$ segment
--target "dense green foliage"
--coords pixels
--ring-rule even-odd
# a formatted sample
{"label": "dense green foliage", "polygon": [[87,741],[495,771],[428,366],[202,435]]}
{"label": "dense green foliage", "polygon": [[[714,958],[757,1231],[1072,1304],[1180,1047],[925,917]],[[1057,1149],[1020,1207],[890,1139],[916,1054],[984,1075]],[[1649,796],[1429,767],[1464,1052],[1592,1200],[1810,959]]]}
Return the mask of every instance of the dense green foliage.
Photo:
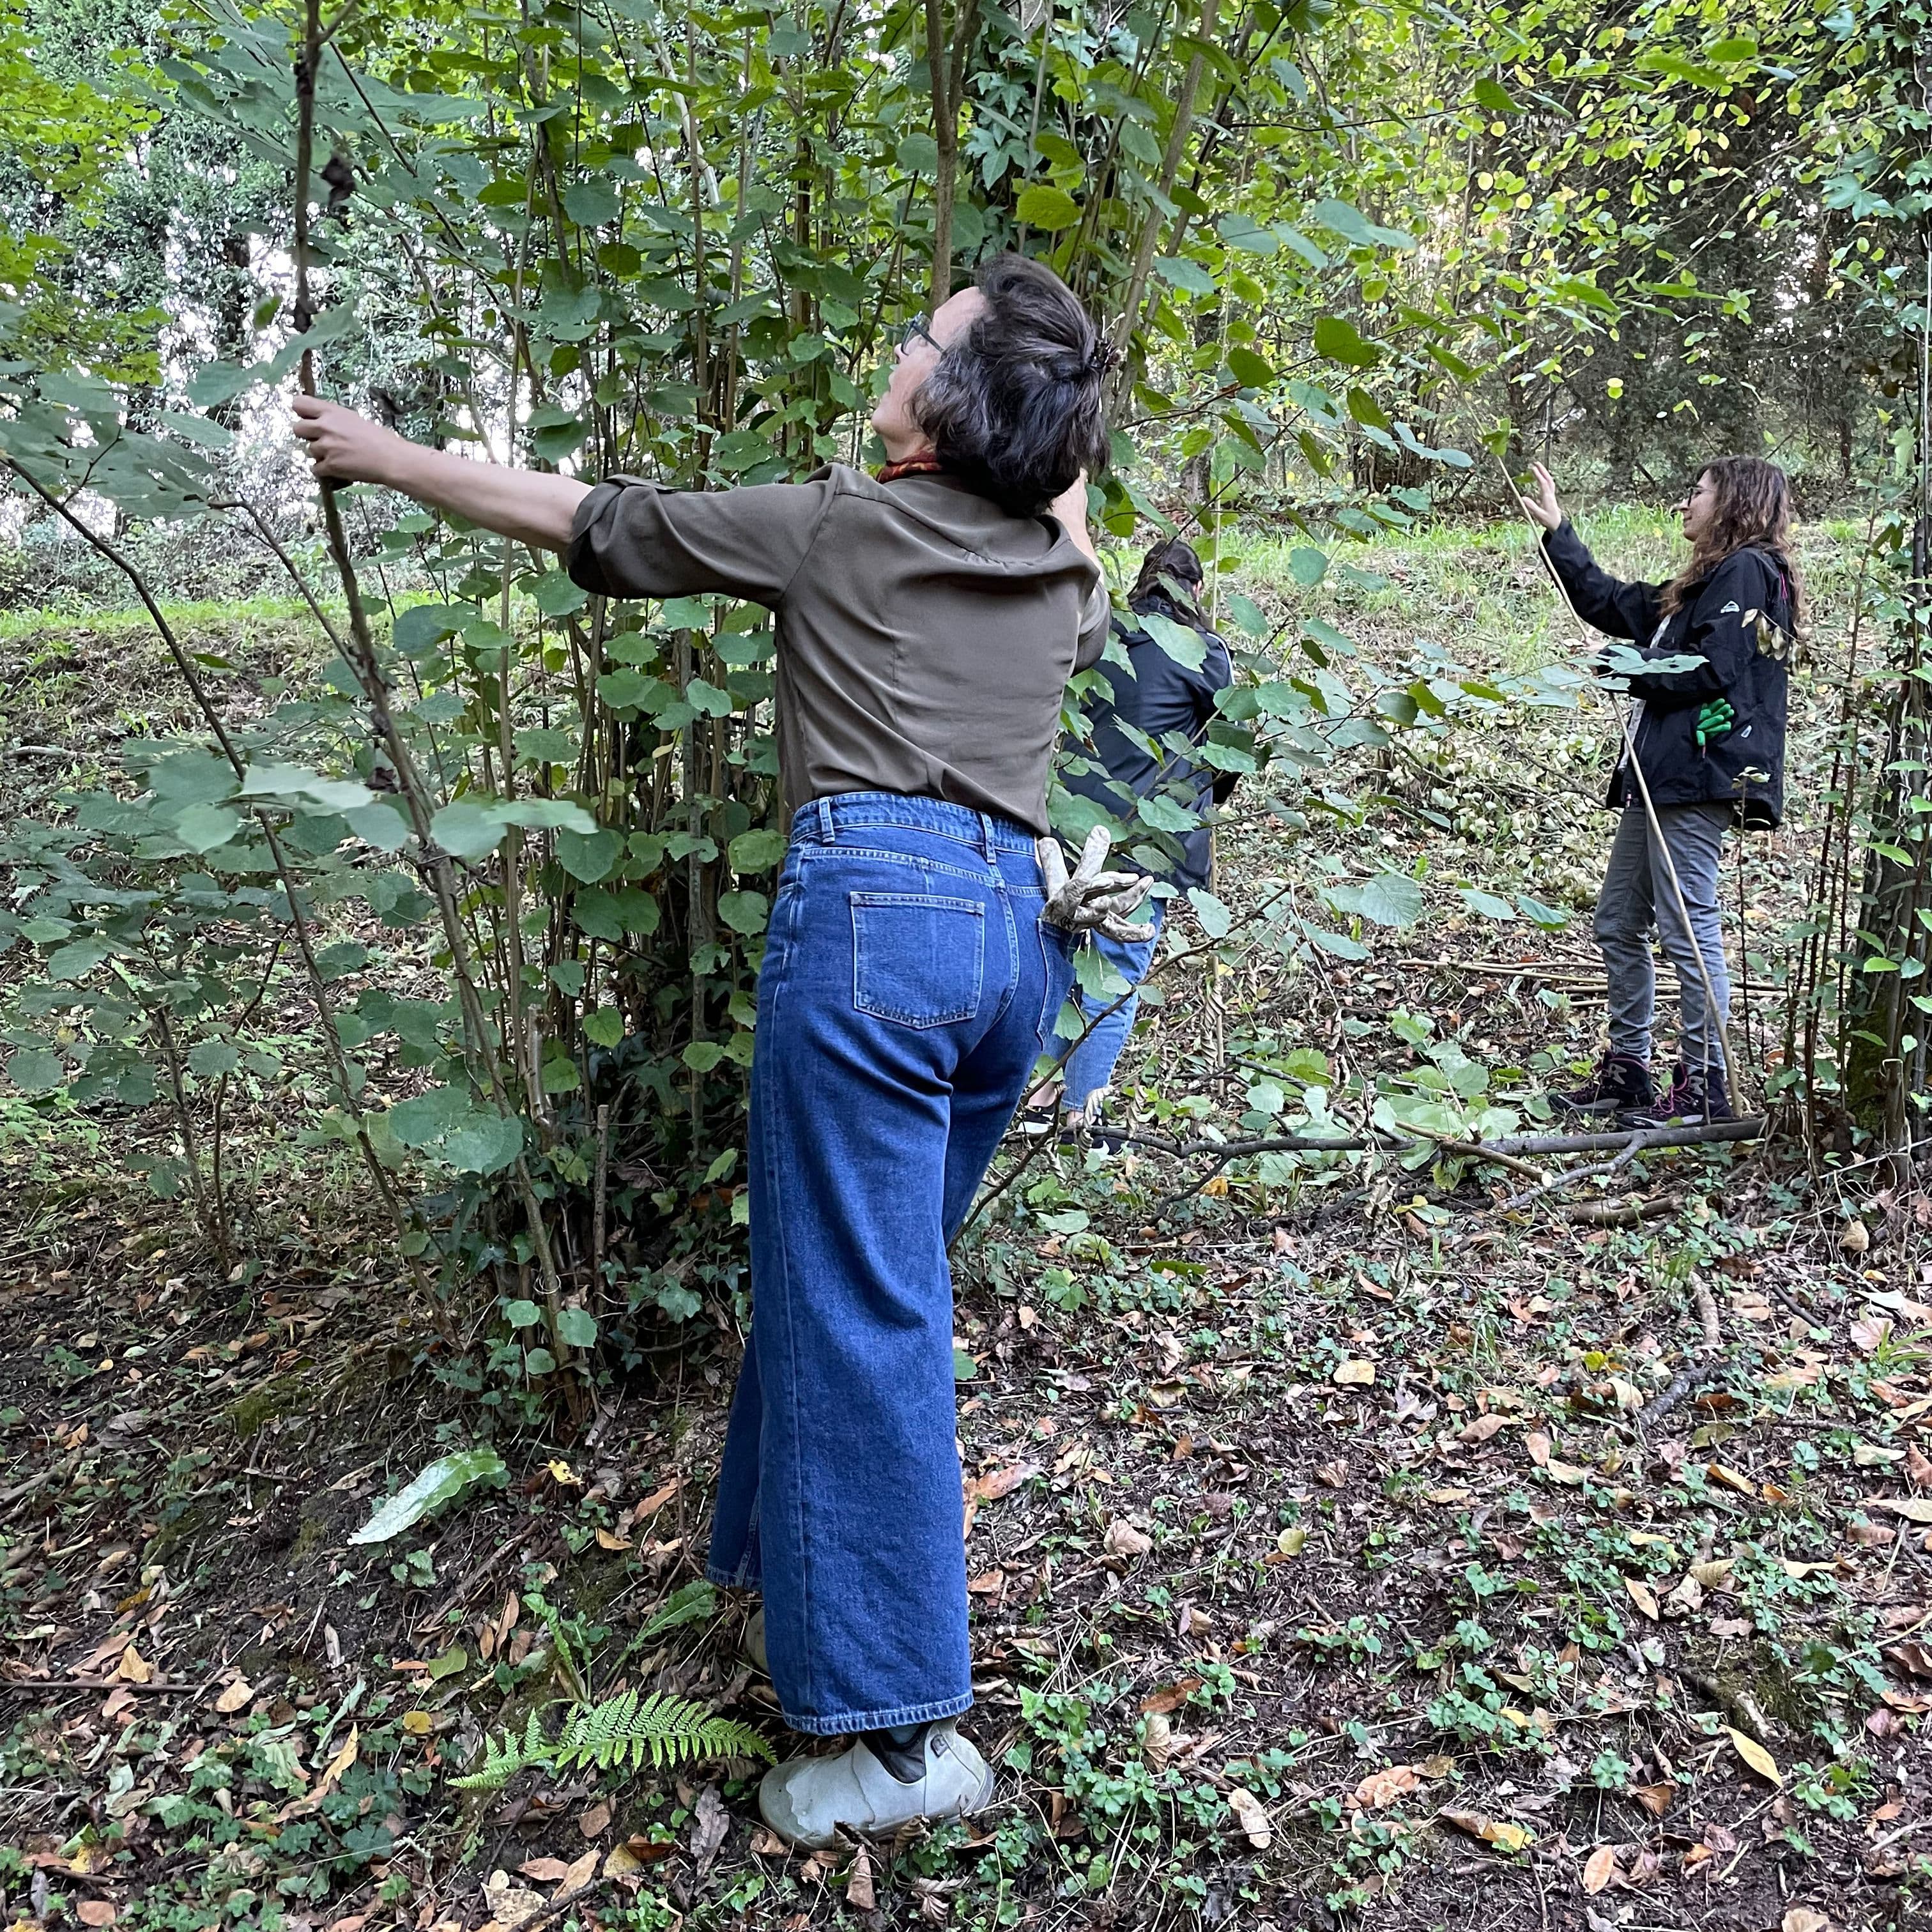
{"label": "dense green foliage", "polygon": [[[772,636],[763,610],[709,598],[628,606],[587,598],[547,558],[361,491],[325,500],[326,549],[299,531],[278,395],[298,374],[430,439],[506,459],[723,488],[868,458],[865,417],[900,326],[1001,248],[1048,254],[1124,349],[1114,464],[1094,502],[1115,536],[1176,524],[1212,547],[1246,516],[1292,529],[1298,581],[1350,572],[1350,538],[1500,488],[1496,458],[1558,447],[1662,484],[1718,443],[1763,444],[1846,476],[1893,431],[1913,183],[1905,22],[1882,6],[1819,12],[1668,4],[1633,22],[1576,4],[1449,13],[1307,1],[1010,14],[969,1],[667,13],[655,1],[257,13],[224,2],[123,30],[144,58],[109,60],[115,22],[70,10],[1,16],[0,105],[54,134],[0,182],[8,212],[0,448],[40,530],[57,517],[145,592],[125,537],[211,519],[343,607],[328,676],[231,706],[232,667],[170,644],[203,711],[204,738],[129,746],[130,779],[0,847],[18,889],[0,935],[43,955],[9,1015],[13,1085],[94,1106],[173,1105],[182,1145],[158,1171],[225,1253],[220,1109],[231,1084],[286,1077],[262,1019],[267,989],[295,974],[319,1016],[307,1058],[331,1102],[321,1130],[356,1146],[398,1216],[402,1246],[499,1288],[502,1361],[541,1378],[639,1316],[688,1316],[699,1300],[671,1251],[728,1214],[758,949],[783,838],[771,738]],[[1493,686],[1426,652],[1397,681],[1352,664],[1346,638],[1227,602],[1243,671],[1207,755],[1250,780],[1246,806],[1303,828],[1338,808],[1325,775],[1405,731],[1438,733],[1519,703],[1568,702],[1560,680]],[[1420,909],[1412,880],[1342,871],[1319,907],[1274,908],[1266,938],[1288,957],[1360,954],[1359,922],[1406,923]],[[407,998],[364,976],[389,940],[425,954],[436,978]],[[1158,794],[1122,832],[1155,858],[1192,812]],[[413,1155],[454,1180],[425,1219],[388,1178]],[[375,1067],[418,1089],[392,1106],[368,1104]],[[1227,936],[1228,909],[1196,896],[1207,938]]]}

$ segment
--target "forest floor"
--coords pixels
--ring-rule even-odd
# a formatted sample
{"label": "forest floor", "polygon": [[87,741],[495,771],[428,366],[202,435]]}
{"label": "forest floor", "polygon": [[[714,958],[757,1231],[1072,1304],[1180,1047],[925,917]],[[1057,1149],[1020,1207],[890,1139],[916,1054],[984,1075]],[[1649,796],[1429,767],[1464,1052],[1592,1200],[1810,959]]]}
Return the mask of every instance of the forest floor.
{"label": "forest floor", "polygon": [[[649,1371],[608,1383],[580,1421],[517,1430],[478,1408],[348,1169],[265,1108],[236,1142],[246,1264],[231,1279],[123,1166],[134,1125],[0,1097],[0,1925],[388,1928],[1093,1925],[1574,1932],[1862,1932],[1932,1923],[1932,1258],[1922,1204],[1874,1193],[1869,1169],[1815,1174],[1795,1139],[1660,1154],[1514,1209],[1531,1178],[1497,1166],[1342,1156],[1220,1174],[1208,1158],[1012,1145],[1026,1166],[960,1251],[957,1324],[978,1704],[968,1726],[1000,1774],[995,1807],[971,1824],[801,1858],[759,1828],[748,1762],[662,1775],[520,1775],[494,1794],[452,1788],[484,1738],[554,1699],[628,1684],[680,1691],[784,1740],[768,1689],[739,1659],[744,1605],[696,1583],[737,1336],[709,1312]],[[1431,917],[1312,969],[1268,951],[1173,964],[1130,1054],[1138,1132],[1172,1138],[1306,1122],[1311,1079],[1341,1097],[1438,1072],[1535,1126],[1540,1090],[1594,1053],[1603,992],[1586,920],[1607,822],[1594,808],[1600,719],[1555,711],[1460,733],[1382,770],[1370,804],[1298,836],[1261,820],[1228,837],[1222,894],[1238,913],[1264,879],[1318,881],[1341,865],[1422,872]],[[1378,544],[1320,606],[1367,658],[1396,668],[1431,639],[1487,673],[1541,662],[1555,637],[1536,572],[1508,530]],[[146,636],[118,619],[14,630],[0,806],[45,811],[62,777],[176,715]],[[1810,848],[1802,816],[1744,861],[1756,986],[1750,1059],[1778,1064],[1783,926],[1802,907]],[[346,1542],[376,1504],[437,1455],[487,1435],[511,1476],[380,1550]],[[313,649],[298,620],[267,608],[196,614],[196,641],[261,672]],[[1590,531],[1625,569],[1661,560],[1660,525],[1628,513]],[[1563,929],[1474,912],[1465,889],[1565,912]],[[1814,539],[1828,670],[1837,553]],[[1816,762],[1827,716],[1822,675],[1797,755]],[[1276,584],[1274,549],[1254,543],[1249,587]]]}

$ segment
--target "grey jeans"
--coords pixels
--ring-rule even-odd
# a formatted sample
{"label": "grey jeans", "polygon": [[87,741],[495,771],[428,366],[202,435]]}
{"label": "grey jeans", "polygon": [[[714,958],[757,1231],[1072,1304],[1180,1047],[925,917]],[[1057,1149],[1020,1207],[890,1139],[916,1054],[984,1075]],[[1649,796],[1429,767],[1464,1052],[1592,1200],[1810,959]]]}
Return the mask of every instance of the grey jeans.
{"label": "grey jeans", "polygon": [[[1650,938],[1654,928],[1679,980],[1682,1013],[1681,1056],[1693,1069],[1724,1069],[1722,1028],[1729,1016],[1731,990],[1725,962],[1718,898],[1722,836],[1734,819],[1728,802],[1658,806],[1656,814],[1691,922],[1687,933],[1671,888],[1670,872],[1640,805],[1625,807],[1619,818],[1594,916],[1593,934],[1605,962],[1608,979],[1610,1040],[1612,1052],[1648,1062],[1655,1004],[1655,973]],[[1718,1005],[1713,1018],[1699,968],[1699,952]]]}

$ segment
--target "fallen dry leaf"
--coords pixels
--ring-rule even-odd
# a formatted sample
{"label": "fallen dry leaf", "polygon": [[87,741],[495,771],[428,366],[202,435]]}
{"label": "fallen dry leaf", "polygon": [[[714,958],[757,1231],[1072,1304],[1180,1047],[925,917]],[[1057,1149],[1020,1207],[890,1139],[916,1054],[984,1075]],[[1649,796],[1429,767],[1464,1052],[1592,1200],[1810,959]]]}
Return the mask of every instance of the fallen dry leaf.
{"label": "fallen dry leaf", "polygon": [[627,1845],[620,1844],[612,1848],[605,1858],[602,1874],[605,1878],[616,1878],[634,1875],[645,1868],[644,1863],[631,1852]]}
{"label": "fallen dry leaf", "polygon": [[1187,1676],[1156,1690],[1142,1702],[1142,1712],[1149,1715],[1163,1715],[1178,1708],[1202,1684],[1203,1679],[1197,1676]]}
{"label": "fallen dry leaf", "polygon": [[1735,1560],[1729,1558],[1694,1564],[1688,1574],[1706,1592],[1727,1591],[1731,1587]]}
{"label": "fallen dry leaf", "polygon": [[553,1900],[574,1892],[588,1884],[596,1873],[601,1855],[597,1848],[592,1847],[569,1863],[564,1871]]}
{"label": "fallen dry leaf", "polygon": [[1652,1816],[1660,1819],[1665,1816],[1674,1798],[1676,1787],[1673,1783],[1666,1782],[1653,1785],[1632,1786],[1630,1793]]}
{"label": "fallen dry leaf", "polygon": [[554,1884],[563,1878],[569,1868],[566,1862],[551,1856],[534,1856],[524,1862],[518,1868],[520,1875],[541,1884]]}
{"label": "fallen dry leaf", "polygon": [[1442,1821],[1508,1855],[1521,1851],[1533,1841],[1534,1834],[1527,1827],[1512,1821],[1491,1820],[1474,1813],[1444,1809],[1439,1815]]}
{"label": "fallen dry leaf", "polygon": [[1157,1772],[1165,1768],[1172,1751],[1172,1730],[1169,1718],[1162,1711],[1150,1711],[1144,1720],[1142,1755],[1150,1768]]}
{"label": "fallen dry leaf", "polygon": [[620,1552],[633,1548],[632,1539],[616,1534],[599,1526],[595,1531],[595,1538],[598,1547],[609,1552]]}
{"label": "fallen dry leaf", "polygon": [[1104,1538],[1104,1547],[1109,1554],[1130,1559],[1147,1555],[1153,1547],[1151,1538],[1123,1517],[1116,1517],[1109,1522]]}
{"label": "fallen dry leaf", "polygon": [[1706,1466],[1706,1478],[1742,1495],[1754,1498],[1758,1496],[1757,1485],[1748,1477],[1721,1462],[1712,1462]]}
{"label": "fallen dry leaf", "polygon": [[964,1486],[967,1501],[982,1503],[998,1500],[1010,1493],[1019,1484],[1041,1472],[1039,1464],[1016,1462],[993,1468],[967,1480]]}
{"label": "fallen dry leaf", "polygon": [[1549,1461],[1552,1446],[1550,1438],[1541,1431],[1532,1431],[1525,1436],[1525,1449],[1533,1464],[1541,1467]]}
{"label": "fallen dry leaf", "polygon": [[133,1646],[130,1643],[123,1650],[113,1676],[127,1682],[142,1684],[149,1684],[154,1676],[152,1666],[140,1657]]}
{"label": "fallen dry leaf", "polygon": [[244,1678],[238,1677],[224,1689],[215,1700],[214,1709],[221,1714],[231,1714],[243,1708],[252,1700],[254,1694],[253,1688]]}
{"label": "fallen dry leaf", "polygon": [[1604,1891],[1619,1874],[1616,1848],[1606,1845],[1595,1847],[1585,1863],[1581,1880],[1582,1890],[1587,1895],[1594,1895]]}
{"label": "fallen dry leaf", "polygon": [[866,1848],[861,1844],[854,1852],[847,1882],[846,1896],[848,1903],[856,1910],[868,1912],[876,1909],[876,1896],[869,1856]]}
{"label": "fallen dry leaf", "polygon": [[609,1804],[601,1801],[582,1814],[578,1821],[579,1830],[586,1838],[595,1838],[601,1836],[610,1826],[612,1814]]}
{"label": "fallen dry leaf", "polygon": [[1509,1424],[1510,1418],[1499,1413],[1492,1412],[1476,1418],[1460,1432],[1457,1440],[1470,1444],[1485,1443]]}
{"label": "fallen dry leaf", "polygon": [[1868,1251],[1870,1244],[1870,1232],[1862,1220],[1854,1218],[1847,1222],[1840,1237],[1840,1246],[1848,1255],[1861,1255]]}
{"label": "fallen dry leaf", "polygon": [[1868,1498],[1864,1505],[1868,1509],[1890,1513],[1915,1523],[1932,1525],[1932,1497],[1894,1499]]}
{"label": "fallen dry leaf", "polygon": [[1781,1923],[1781,1932],[1832,1932],[1832,1924],[1827,1916],[1811,1908],[1801,1905],[1791,1906],[1784,1913]]}
{"label": "fallen dry leaf", "polygon": [[1364,1809],[1377,1810],[1417,1790],[1424,1781],[1416,1767],[1405,1764],[1388,1767],[1366,1776],[1355,1788],[1353,1795],[1354,1802]]}
{"label": "fallen dry leaf", "polygon": [[82,1924],[90,1928],[104,1928],[112,1925],[116,1916],[116,1907],[110,1903],[100,1899],[81,1901],[75,1908],[76,1916]]}
{"label": "fallen dry leaf", "polygon": [[485,1902],[493,1921],[507,1932],[511,1932],[543,1910],[545,1901],[540,1894],[516,1885],[507,1873],[500,1869],[491,1873],[484,1887]]}
{"label": "fallen dry leaf", "polygon": [[1727,1726],[1726,1732],[1738,1755],[1753,1771],[1773,1784],[1782,1786],[1782,1774],[1769,1750],[1745,1733]]}
{"label": "fallen dry leaf", "polygon": [[1341,1362],[1334,1372],[1331,1379],[1335,1384],[1344,1386],[1367,1386],[1373,1384],[1376,1378],[1376,1365],[1371,1360],[1361,1358],[1352,1358]]}
{"label": "fallen dry leaf", "polygon": [[547,1472],[560,1486],[583,1486],[583,1479],[572,1471],[567,1462],[560,1458],[551,1458],[546,1463]]}
{"label": "fallen dry leaf", "polygon": [[1250,1845],[1257,1850],[1266,1850],[1272,1843],[1272,1829],[1265,1810],[1257,1798],[1241,1786],[1231,1786],[1228,1794],[1229,1808]]}
{"label": "fallen dry leaf", "polygon": [[1657,1596],[1647,1584],[1636,1578],[1627,1576],[1624,1580],[1627,1592],[1634,1605],[1646,1616],[1653,1621],[1658,1620],[1661,1614]]}

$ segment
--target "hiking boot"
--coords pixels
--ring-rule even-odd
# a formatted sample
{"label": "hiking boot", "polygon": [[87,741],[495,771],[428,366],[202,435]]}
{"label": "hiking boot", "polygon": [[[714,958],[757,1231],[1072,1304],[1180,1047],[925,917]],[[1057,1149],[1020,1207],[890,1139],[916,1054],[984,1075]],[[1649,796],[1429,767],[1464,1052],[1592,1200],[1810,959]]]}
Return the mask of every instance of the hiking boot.
{"label": "hiking boot", "polygon": [[1666,1093],[1650,1106],[1623,1111],[1618,1118],[1624,1124],[1638,1128],[1659,1127],[1674,1124],[1701,1124],[1729,1121],[1737,1118],[1730,1102],[1725,1072],[1719,1067],[1693,1069],[1681,1060],[1675,1066],[1672,1084]]}
{"label": "hiking boot", "polygon": [[765,1636],[765,1612],[761,1606],[747,1620],[741,1636],[741,1652],[743,1657],[759,1673],[769,1677],[770,1672]]}
{"label": "hiking boot", "polygon": [[856,1738],[840,1755],[791,1760],[766,1773],[758,1789],[759,1810],[767,1826],[792,1845],[817,1850],[832,1845],[840,1832],[885,1834],[913,1820],[962,1818],[984,1808],[994,1796],[994,1776],[974,1745],[957,1733],[957,1720],[950,1719],[917,1727],[917,1744],[902,1750],[884,1743],[883,1754],[871,1742],[880,1732]]}
{"label": "hiking boot", "polygon": [[1550,1097],[1560,1111],[1586,1114],[1618,1112],[1651,1106],[1658,1098],[1648,1065],[1634,1056],[1610,1051],[1603,1055],[1591,1078],[1581,1086],[1570,1091],[1552,1094]]}

